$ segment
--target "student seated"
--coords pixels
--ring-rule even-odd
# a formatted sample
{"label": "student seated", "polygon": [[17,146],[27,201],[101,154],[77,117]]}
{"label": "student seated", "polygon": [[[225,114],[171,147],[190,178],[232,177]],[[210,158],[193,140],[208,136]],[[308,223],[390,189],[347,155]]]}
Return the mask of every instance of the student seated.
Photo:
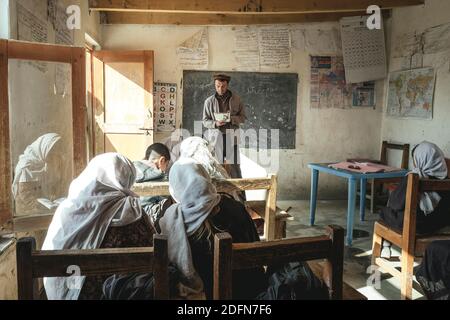
{"label": "student seated", "polygon": [[[125,157],[116,153],[106,153],[98,156],[91,160],[87,167],[70,185],[68,196],[58,207],[50,225],[43,245],[42,250],[86,249],[132,247],[143,247],[152,246],[153,234],[155,233],[148,220],[147,216],[142,214],[139,197],[130,190],[135,181],[135,168],[132,162]],[[102,292],[102,285],[107,276],[102,277],[62,277],[44,278],[44,285],[48,299],[55,300],[100,299]]]}
{"label": "student seated", "polygon": [[151,181],[158,181],[167,180],[166,174],[168,171],[171,158],[170,152],[168,148],[163,144],[159,143],[154,143],[147,148],[144,160],[134,161],[133,163],[136,169],[136,183],[141,183]]}
{"label": "student seated", "polygon": [[208,173],[212,178],[223,179],[229,179],[230,177],[224,168],[212,154],[209,144],[206,140],[196,136],[187,138],[181,142],[180,147],[180,158],[189,158],[202,165]]}
{"label": "student seated", "polygon": [[[213,274],[213,244],[214,234],[218,232],[227,232],[231,234],[234,242],[244,243],[259,241],[259,237],[252,220],[242,204],[229,196],[218,194],[207,171],[200,165],[191,159],[181,158],[172,166],[169,178],[170,192],[176,203],[171,206],[165,211],[163,217],[155,224],[155,230],[168,237],[168,253],[171,264],[179,273],[170,272],[178,280],[176,297],[188,299],[212,298]],[[283,297],[292,297],[290,288],[308,293],[303,295],[297,293],[296,297],[305,297],[312,293],[314,298],[319,296],[313,293],[320,281],[313,277],[312,272],[304,263],[284,265],[284,269],[276,269],[270,277],[265,272],[263,267],[247,270],[241,270],[233,272],[233,299],[275,299]],[[117,276],[110,277],[105,283],[104,288],[105,297],[109,299],[144,299],[152,297],[151,291],[144,287],[152,285],[151,274],[125,277]],[[320,297],[327,297],[325,286],[318,288],[324,294]],[[135,292],[141,293],[138,297]]]}
{"label": "student seated", "polygon": [[423,259],[416,272],[416,278],[424,292],[428,300],[450,300],[450,240],[441,240],[439,241],[433,241],[426,249]]}
{"label": "student seated", "polygon": [[[418,234],[432,233],[450,224],[450,191],[441,191],[439,192],[429,192],[421,193],[418,200],[416,230]],[[447,178],[448,173],[444,155],[442,151],[439,147],[432,143],[424,141],[415,147],[412,151],[413,164],[414,166],[412,172],[419,174],[420,178],[437,179],[443,179]],[[390,196],[386,207],[381,210],[380,215],[381,220],[393,229],[402,230],[405,206],[407,183],[407,177],[405,177],[399,185],[397,189],[392,192]]]}

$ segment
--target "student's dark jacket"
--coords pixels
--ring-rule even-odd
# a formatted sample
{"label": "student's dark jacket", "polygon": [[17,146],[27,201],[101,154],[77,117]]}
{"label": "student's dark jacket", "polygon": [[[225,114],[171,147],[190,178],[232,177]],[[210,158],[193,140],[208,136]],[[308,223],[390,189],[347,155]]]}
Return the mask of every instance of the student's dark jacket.
{"label": "student's dark jacket", "polygon": [[[427,215],[419,207],[420,195],[418,201],[416,215],[416,233],[423,234],[432,233],[450,224],[450,191],[442,191],[438,192],[441,197],[441,199],[433,211]],[[393,191],[389,197],[388,205],[381,209],[380,216],[381,220],[387,224],[391,228],[401,231],[403,227],[403,222],[406,198],[407,181],[407,177],[402,179],[402,180],[397,189]]]}

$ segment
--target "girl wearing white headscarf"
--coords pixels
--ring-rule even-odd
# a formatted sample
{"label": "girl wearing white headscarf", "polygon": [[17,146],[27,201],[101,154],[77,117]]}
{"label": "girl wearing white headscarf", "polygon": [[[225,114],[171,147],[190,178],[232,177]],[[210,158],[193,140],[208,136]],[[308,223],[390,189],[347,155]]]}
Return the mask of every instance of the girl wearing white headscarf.
{"label": "girl wearing white headscarf", "polygon": [[57,133],[49,133],[41,136],[26,148],[23,154],[19,156],[19,159],[15,169],[12,187],[12,191],[15,201],[16,215],[33,214],[38,214],[44,207],[39,206],[37,199],[43,197],[53,198],[54,195],[49,195],[50,190],[45,190],[44,187],[50,187],[45,182],[46,175],[48,175],[48,166],[49,156],[55,145],[61,138]]}
{"label": "girl wearing white headscarf", "polygon": [[[244,206],[231,198],[218,194],[209,175],[203,166],[192,159],[181,157],[171,168],[169,176],[170,192],[175,203],[166,210],[156,229],[160,229],[162,234],[167,235],[168,241],[169,260],[178,268],[183,276],[179,289],[179,295],[188,298],[201,298],[204,290],[207,298],[211,298],[212,278],[212,242],[214,233],[225,231],[231,234],[235,242],[249,242],[260,241],[254,224]],[[245,284],[248,288],[249,281]]]}
{"label": "girl wearing white headscarf", "polygon": [[[139,201],[139,197],[130,190],[135,181],[135,169],[131,161],[121,155],[114,153],[108,153],[96,157],[91,161],[83,172],[71,183],[67,199],[62,202],[56,211],[49,228],[42,249],[47,250],[76,249],[95,249],[100,247],[110,227],[121,227],[129,225],[141,219],[141,207]],[[44,283],[48,299],[62,300],[67,299],[78,299],[86,277],[73,277],[67,278],[59,277],[57,278],[45,278]]]}
{"label": "girl wearing white headscarf", "polygon": [[[427,192],[421,193],[416,214],[417,216],[416,228],[418,233],[428,233],[433,232],[450,224],[450,192]],[[414,166],[411,172],[416,173],[422,178],[431,179],[445,179],[448,175],[448,171],[443,152],[439,147],[432,143],[425,141],[416,146],[412,151],[413,163]],[[380,217],[385,223],[394,228],[401,230],[403,227],[403,221],[406,196],[407,176],[402,181],[397,189],[391,193],[387,207],[382,209]]]}

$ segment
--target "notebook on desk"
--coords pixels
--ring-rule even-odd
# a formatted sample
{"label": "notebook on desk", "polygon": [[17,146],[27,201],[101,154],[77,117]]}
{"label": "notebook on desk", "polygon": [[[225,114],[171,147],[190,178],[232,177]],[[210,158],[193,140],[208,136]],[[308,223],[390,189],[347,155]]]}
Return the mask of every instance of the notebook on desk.
{"label": "notebook on desk", "polygon": [[350,162],[346,161],[344,162],[335,163],[329,165],[329,167],[340,170],[346,170],[354,172],[363,173],[374,173],[389,172],[393,172],[402,170],[403,169],[388,166],[376,163],[368,162]]}

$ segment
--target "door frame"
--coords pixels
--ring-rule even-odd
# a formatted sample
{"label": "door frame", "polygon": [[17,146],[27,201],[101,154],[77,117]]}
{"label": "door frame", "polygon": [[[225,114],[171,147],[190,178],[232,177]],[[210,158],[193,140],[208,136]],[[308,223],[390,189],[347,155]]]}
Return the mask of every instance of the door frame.
{"label": "door frame", "polygon": [[63,63],[71,64],[72,90],[73,151],[73,158],[72,177],[77,177],[87,165],[86,126],[86,75],[85,48],[59,45],[26,42],[13,40],[6,40],[0,39],[0,175],[3,179],[0,179],[0,231],[2,225],[6,224],[8,229],[11,227],[15,228],[13,213],[12,188],[12,177],[10,141],[9,101],[8,80],[8,63],[10,59],[28,60]]}

